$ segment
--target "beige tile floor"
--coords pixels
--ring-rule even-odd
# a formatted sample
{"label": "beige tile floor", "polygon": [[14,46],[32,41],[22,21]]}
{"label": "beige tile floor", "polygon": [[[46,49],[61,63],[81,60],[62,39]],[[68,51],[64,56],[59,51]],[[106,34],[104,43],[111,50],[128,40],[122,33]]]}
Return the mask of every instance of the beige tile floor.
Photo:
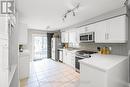
{"label": "beige tile floor", "polygon": [[30,75],[28,79],[24,79],[20,81],[20,87],[78,87],[79,85],[79,73],[75,72],[75,70],[65,64],[53,61],[54,60],[48,59],[42,59],[44,60],[32,62],[31,65],[30,71]]}

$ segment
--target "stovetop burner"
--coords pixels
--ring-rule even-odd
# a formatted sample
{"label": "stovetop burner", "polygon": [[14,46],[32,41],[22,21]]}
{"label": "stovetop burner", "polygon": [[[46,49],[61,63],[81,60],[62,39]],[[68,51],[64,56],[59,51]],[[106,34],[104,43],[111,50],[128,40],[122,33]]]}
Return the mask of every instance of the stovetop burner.
{"label": "stovetop burner", "polygon": [[82,51],[77,51],[77,53],[82,54],[92,54],[97,53],[97,52],[84,50],[80,50]]}
{"label": "stovetop burner", "polygon": [[98,52],[84,50],[80,50],[82,51],[77,51],[76,54],[76,56],[85,57],[87,58],[92,56],[90,55]]}

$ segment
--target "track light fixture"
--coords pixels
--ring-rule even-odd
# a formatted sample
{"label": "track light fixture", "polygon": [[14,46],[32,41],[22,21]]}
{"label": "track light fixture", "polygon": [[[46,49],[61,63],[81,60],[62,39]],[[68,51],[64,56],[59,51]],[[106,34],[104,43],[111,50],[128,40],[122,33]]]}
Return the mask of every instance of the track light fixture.
{"label": "track light fixture", "polygon": [[70,9],[67,10],[63,16],[62,20],[65,21],[66,17],[67,19],[68,14],[72,13],[73,16],[76,16],[75,10],[77,10],[79,8],[80,4],[79,2],[74,8]]}

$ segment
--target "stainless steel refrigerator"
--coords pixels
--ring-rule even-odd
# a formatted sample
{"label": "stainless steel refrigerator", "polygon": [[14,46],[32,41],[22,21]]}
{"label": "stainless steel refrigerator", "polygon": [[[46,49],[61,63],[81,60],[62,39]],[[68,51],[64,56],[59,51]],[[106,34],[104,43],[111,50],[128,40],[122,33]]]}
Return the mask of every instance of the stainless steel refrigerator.
{"label": "stainless steel refrigerator", "polygon": [[51,58],[54,60],[58,61],[58,51],[59,43],[59,39],[57,38],[52,38],[51,41]]}

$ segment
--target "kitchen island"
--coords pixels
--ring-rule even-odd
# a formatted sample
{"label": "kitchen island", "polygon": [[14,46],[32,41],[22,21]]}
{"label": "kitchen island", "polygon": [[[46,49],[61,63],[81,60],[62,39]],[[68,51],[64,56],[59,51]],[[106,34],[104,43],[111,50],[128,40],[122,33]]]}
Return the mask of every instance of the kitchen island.
{"label": "kitchen island", "polygon": [[130,87],[128,86],[129,82],[129,60],[127,56],[110,55],[93,54],[91,57],[92,58],[87,58],[79,61],[80,63],[80,87]]}

